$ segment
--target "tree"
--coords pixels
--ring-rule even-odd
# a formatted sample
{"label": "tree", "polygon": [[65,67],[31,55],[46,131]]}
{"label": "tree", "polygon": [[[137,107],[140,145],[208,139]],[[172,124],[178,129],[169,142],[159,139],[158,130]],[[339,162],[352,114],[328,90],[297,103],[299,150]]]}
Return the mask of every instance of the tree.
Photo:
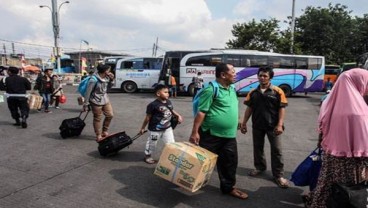
{"label": "tree", "polygon": [[263,19],[258,23],[254,19],[247,23],[241,23],[243,24],[238,23],[233,26],[232,34],[236,39],[230,40],[226,43],[228,48],[246,49],[253,50],[268,51],[272,51],[277,50],[277,46],[279,37],[280,36],[278,23],[280,22],[274,18],[269,20]]}
{"label": "tree", "polygon": [[[324,56],[327,64],[341,64],[344,62],[355,62],[359,55],[368,51],[368,13],[361,17],[352,17],[350,12],[346,6],[339,4],[333,5],[330,3],[327,8],[307,6],[303,14],[295,19],[294,44],[293,50],[295,54],[316,55]],[[226,43],[228,48],[252,49],[256,50],[277,52],[286,54],[290,53],[291,39],[291,34],[290,27],[284,30],[280,30],[278,25],[279,21],[274,18],[268,20],[262,19],[259,23],[254,20],[247,23],[238,23],[233,26],[232,33],[235,38]],[[288,23],[291,24],[291,18],[288,16]]]}
{"label": "tree", "polygon": [[328,8],[312,7],[310,6],[306,8],[304,14],[297,18],[296,19],[296,30],[298,34],[296,37],[296,41],[300,44],[302,52],[306,54],[320,55],[325,56],[326,60],[331,63],[340,63],[353,60],[355,55],[351,50],[351,46],[354,45],[355,39],[353,34],[354,28],[354,21],[350,15],[351,11],[347,11],[347,7],[340,4],[332,6],[330,2]]}
{"label": "tree", "polygon": [[355,25],[356,25],[354,32],[354,36],[356,37],[356,41],[353,48],[352,49],[355,54],[362,54],[368,51],[368,14],[365,14],[362,18],[356,17],[356,21]]}

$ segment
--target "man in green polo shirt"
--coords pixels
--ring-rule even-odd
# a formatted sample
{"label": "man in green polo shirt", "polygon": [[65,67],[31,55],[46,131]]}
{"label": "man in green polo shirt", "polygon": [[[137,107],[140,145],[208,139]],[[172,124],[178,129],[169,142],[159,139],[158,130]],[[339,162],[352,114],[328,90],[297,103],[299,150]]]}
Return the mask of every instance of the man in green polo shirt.
{"label": "man in green polo shirt", "polygon": [[189,141],[198,145],[214,153],[218,154],[217,167],[220,183],[220,188],[223,194],[227,194],[242,199],[247,199],[248,195],[245,193],[234,187],[236,182],[236,171],[238,164],[238,157],[236,137],[239,122],[238,109],[238,99],[233,84],[235,80],[235,71],[233,65],[221,63],[216,66],[216,81],[218,85],[218,91],[215,97],[214,87],[213,85],[209,85],[199,93],[199,97],[198,112],[195,117],[192,132]]}

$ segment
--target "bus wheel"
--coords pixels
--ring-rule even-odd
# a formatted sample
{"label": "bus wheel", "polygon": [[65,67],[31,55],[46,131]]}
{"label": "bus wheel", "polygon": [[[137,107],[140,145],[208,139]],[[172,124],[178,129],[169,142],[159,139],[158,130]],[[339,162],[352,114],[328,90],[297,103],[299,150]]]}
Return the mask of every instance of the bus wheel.
{"label": "bus wheel", "polygon": [[136,83],[135,83],[131,81],[126,81],[128,82],[124,82],[121,87],[122,91],[128,93],[132,93],[137,91],[137,87]]}
{"label": "bus wheel", "polygon": [[290,97],[292,94],[292,92],[290,86],[286,85],[282,85],[278,86],[284,91],[286,97]]}

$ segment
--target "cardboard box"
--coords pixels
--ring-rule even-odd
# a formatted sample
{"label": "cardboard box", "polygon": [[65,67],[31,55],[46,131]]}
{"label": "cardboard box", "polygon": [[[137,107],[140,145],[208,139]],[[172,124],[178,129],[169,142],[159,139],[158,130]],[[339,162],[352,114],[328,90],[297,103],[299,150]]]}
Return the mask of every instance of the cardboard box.
{"label": "cardboard box", "polygon": [[43,97],[35,94],[30,94],[28,98],[28,102],[30,109],[41,109],[42,105]]}
{"label": "cardboard box", "polygon": [[192,192],[196,191],[205,185],[209,180],[216,164],[217,159],[217,155],[205,149],[191,143],[187,142],[176,142],[166,144],[163,150],[158,163],[155,169],[154,174],[163,178],[183,188]]}

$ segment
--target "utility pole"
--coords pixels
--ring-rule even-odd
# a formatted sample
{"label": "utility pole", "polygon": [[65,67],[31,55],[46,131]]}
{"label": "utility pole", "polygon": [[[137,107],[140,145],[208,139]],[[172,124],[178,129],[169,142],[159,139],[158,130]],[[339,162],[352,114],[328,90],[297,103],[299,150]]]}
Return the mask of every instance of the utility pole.
{"label": "utility pole", "polygon": [[57,72],[60,73],[61,73],[60,59],[59,48],[59,41],[58,43],[60,29],[59,28],[58,7],[57,9],[57,0],[51,0],[52,4],[52,19],[54,38],[54,53],[56,58],[57,64]]}
{"label": "utility pole", "polygon": [[155,57],[156,57],[157,53],[158,45],[158,36],[156,39],[156,43],[153,44],[152,56]]}
{"label": "utility pole", "polygon": [[12,47],[12,54],[15,55],[15,46],[13,41],[11,45]]}
{"label": "utility pole", "polygon": [[290,53],[293,54],[294,50],[293,52],[294,44],[294,38],[295,22],[295,0],[292,0],[292,14],[291,29],[291,40]]}
{"label": "utility pole", "polygon": [[57,62],[57,67],[56,65],[57,71],[59,74],[61,71],[60,57],[59,38],[60,27],[59,20],[59,12],[62,5],[66,3],[70,3],[69,1],[65,1],[58,6],[57,1],[58,0],[51,0],[52,5],[51,8],[49,6],[43,5],[38,6],[41,8],[48,7],[46,8],[50,9],[52,17],[52,25],[54,36],[54,44],[53,53],[56,58]]}

